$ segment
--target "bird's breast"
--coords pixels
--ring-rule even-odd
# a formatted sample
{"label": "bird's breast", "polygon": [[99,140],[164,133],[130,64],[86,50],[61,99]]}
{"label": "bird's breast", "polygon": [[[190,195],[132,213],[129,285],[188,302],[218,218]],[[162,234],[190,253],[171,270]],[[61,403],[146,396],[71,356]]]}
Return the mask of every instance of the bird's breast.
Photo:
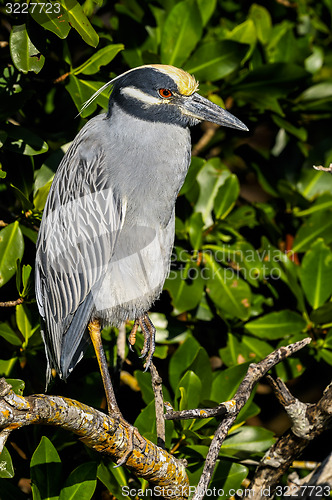
{"label": "bird's breast", "polygon": [[174,124],[144,121],[127,114],[119,108],[115,108],[109,120],[109,139],[108,148],[110,175],[112,182],[121,190],[122,196],[126,198],[128,215],[129,219],[136,216],[142,224],[151,219],[159,220],[162,225],[167,225],[175,205],[176,197],[183,183],[189,167],[191,146],[189,130]]}

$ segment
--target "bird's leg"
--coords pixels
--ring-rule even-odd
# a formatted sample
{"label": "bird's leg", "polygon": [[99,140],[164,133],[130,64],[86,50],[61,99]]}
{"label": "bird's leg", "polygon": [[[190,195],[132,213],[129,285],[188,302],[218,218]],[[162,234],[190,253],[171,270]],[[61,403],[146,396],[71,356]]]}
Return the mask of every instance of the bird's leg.
{"label": "bird's leg", "polygon": [[140,358],[146,357],[150,349],[150,345],[151,341],[150,336],[150,332],[146,319],[147,315],[142,317],[138,319],[144,338],[144,342]]}
{"label": "bird's leg", "polygon": [[118,467],[125,464],[128,458],[134,450],[133,436],[136,435],[142,446],[144,454],[146,446],[146,442],[143,437],[139,434],[138,430],[124,419],[122,415],[116,400],[109,372],[106,358],[102,344],[101,337],[101,329],[100,320],[95,319],[89,323],[88,327],[90,335],[96,354],[102,378],[107,400],[109,414],[122,420],[123,424],[127,427],[129,435],[129,443],[130,441],[129,449],[123,458],[119,461],[115,467]]}
{"label": "bird's leg", "polygon": [[146,325],[150,335],[149,340],[149,351],[148,355],[146,359],[145,367],[144,371],[147,371],[149,369],[155,350],[155,339],[156,329],[153,324],[148,315],[147,313],[144,317],[145,326]]}
{"label": "bird's leg", "polygon": [[96,355],[101,374],[106,395],[109,413],[110,414],[114,413],[122,417],[122,415],[116,400],[107,364],[106,358],[102,344],[101,337],[101,327],[99,319],[94,319],[89,323],[88,327],[90,335]]}
{"label": "bird's leg", "polygon": [[147,371],[151,363],[152,358],[155,350],[155,336],[156,330],[147,313],[135,320],[134,325],[131,332],[129,336],[129,345],[131,350],[136,341],[136,335],[138,327],[140,325],[144,338],[144,343],[143,348],[141,352],[141,357],[146,357],[145,371]]}

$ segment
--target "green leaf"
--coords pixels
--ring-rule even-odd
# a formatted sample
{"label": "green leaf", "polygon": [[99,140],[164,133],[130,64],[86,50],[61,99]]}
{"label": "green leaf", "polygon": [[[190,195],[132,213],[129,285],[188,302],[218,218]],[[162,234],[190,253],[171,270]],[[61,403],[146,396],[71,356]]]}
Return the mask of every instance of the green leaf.
{"label": "green leaf", "polygon": [[246,363],[238,364],[225,370],[218,372],[213,380],[211,392],[209,398],[219,404],[227,401],[231,399],[234,395],[239,385],[246,374],[249,366],[249,362]]}
{"label": "green leaf", "polygon": [[248,354],[248,350],[245,345],[241,342],[235,334],[228,332],[227,335],[227,342],[224,348],[219,349],[219,355],[222,360],[223,364],[229,367],[240,365],[244,364],[246,358],[246,354]]}
{"label": "green leaf", "polygon": [[19,379],[14,379],[6,378],[6,382],[11,385],[12,389],[15,393],[22,396],[25,388],[25,383],[23,380]]}
{"label": "green leaf", "polygon": [[0,323],[0,336],[2,336],[5,340],[13,345],[20,346],[22,345],[22,339],[20,339],[18,335],[12,329],[7,323]]}
{"label": "green leaf", "polygon": [[72,69],[71,74],[75,75],[81,73],[87,75],[91,75],[96,73],[99,71],[100,67],[109,64],[120,51],[124,49],[124,44],[112,44],[114,45],[109,45],[103,48],[98,51],[91,57],[81,65],[79,67]]}
{"label": "green leaf", "polygon": [[280,279],[289,287],[297,301],[297,307],[302,313],[306,310],[304,302],[305,302],[303,290],[298,281],[297,267],[290,258],[293,254],[293,249],[289,252],[282,251],[270,244],[266,237],[262,237],[262,247],[261,252],[264,257],[264,265],[266,268],[266,275],[274,277],[274,279]]}
{"label": "green leaf", "polygon": [[211,213],[213,208],[215,198],[221,185],[223,185],[225,181],[231,174],[229,170],[225,168],[225,167],[218,158],[214,158],[206,162],[206,163],[197,176],[197,182],[198,182],[200,191],[198,199],[195,205],[195,212],[201,212],[202,214],[203,220],[207,226],[211,225],[213,221]]}
{"label": "green leaf", "polygon": [[28,34],[25,24],[20,25],[13,25],[9,41],[11,57],[16,68],[23,73],[27,73],[31,71],[39,73],[43,66],[45,61],[45,58],[33,44]]}
{"label": "green leaf", "polygon": [[156,426],[155,411],[155,405],[154,401],[150,401],[152,402],[146,406],[141,412],[136,419],[134,425],[138,428],[140,433],[150,440],[155,443],[157,442]]}
{"label": "green leaf", "polygon": [[209,399],[212,380],[212,372],[209,357],[205,349],[201,347],[197,353],[194,359],[190,365],[189,364],[188,370],[192,370],[199,378],[201,382],[202,386],[200,397],[199,398],[201,402],[204,399]]}
{"label": "green leaf", "polygon": [[23,235],[30,239],[34,245],[36,245],[38,234],[38,233],[36,230],[23,225],[24,224],[20,224],[20,228]]}
{"label": "green leaf", "polygon": [[96,487],[97,481],[97,468],[98,464],[95,462],[86,462],[77,467],[68,477],[64,486],[61,490],[59,500],[90,500],[94,493]]}
{"label": "green leaf", "polygon": [[131,498],[124,493],[123,488],[127,483],[127,478],[122,467],[114,468],[114,465],[108,462],[107,460],[107,464],[102,461],[98,467],[97,474],[98,479],[101,481],[117,500],[131,500]]}
{"label": "green leaf", "polygon": [[322,47],[314,46],[312,48],[312,54],[305,59],[305,69],[311,73],[314,74],[318,72],[322,67],[324,63],[324,51]]}
{"label": "green leaf", "polygon": [[12,460],[10,454],[7,449],[5,446],[0,454],[0,478],[10,478],[14,477],[14,470]]}
{"label": "green leaf", "polygon": [[315,309],[323,305],[326,300],[332,295],[332,256],[330,248],[325,245],[323,239],[318,239],[305,254],[302,261],[300,272],[300,279],[307,299],[311,306]]}
{"label": "green leaf", "polygon": [[[315,196],[326,192],[330,194],[332,190],[332,176],[326,174],[326,172],[316,170],[312,169],[303,169],[299,180],[296,185],[296,187],[302,195],[308,199],[308,200],[312,200]],[[319,197],[316,201],[316,203],[319,203]]]}
{"label": "green leaf", "polygon": [[184,183],[180,191],[179,195],[182,195],[190,191],[196,181],[196,176],[197,178],[198,173],[203,167],[205,163],[205,160],[201,158],[197,157],[192,157],[190,167]]}
{"label": "green leaf", "polygon": [[49,155],[40,169],[34,171],[34,195],[36,195],[37,191],[41,188],[45,186],[48,182],[54,178],[54,173],[60,163],[62,158],[64,154],[61,148],[59,151],[53,152]]}
{"label": "green leaf", "polygon": [[217,0],[197,0],[197,4],[200,12],[203,25],[204,26],[205,26],[211,17],[215,10],[217,5]]}
{"label": "green leaf", "polygon": [[214,471],[211,483],[209,486],[209,490],[218,492],[218,500],[222,499],[227,500],[230,496],[229,492],[234,491],[241,490],[242,482],[248,474],[248,468],[241,464],[233,463],[229,461],[222,460],[218,460]]}
{"label": "green leaf", "polygon": [[204,252],[204,260],[208,273],[209,278],[207,281],[207,293],[213,301],[218,309],[224,314],[230,315],[244,320],[248,318],[250,313],[251,295],[251,291],[249,285],[236,274],[233,269],[225,268],[219,265],[209,253]]}
{"label": "green leaf", "polygon": [[319,100],[317,99],[331,98],[332,96],[332,82],[328,81],[326,82],[322,82],[314,85],[306,89],[298,98],[298,102],[304,101]]}
{"label": "green leaf", "polygon": [[189,73],[194,74],[197,79],[203,81],[213,81],[221,79],[225,77],[237,69],[240,65],[242,60],[247,52],[247,48],[236,42],[225,40],[223,41],[214,41],[205,43],[196,50],[185,65],[184,67]]}
{"label": "green leaf", "polygon": [[302,252],[308,250],[315,241],[319,238],[323,238],[326,244],[332,242],[332,220],[330,212],[320,212],[314,214],[301,226],[296,235],[293,244],[292,250],[295,252]]}
{"label": "green leaf", "polygon": [[187,222],[187,226],[191,245],[194,250],[198,250],[202,244],[203,230],[204,223],[202,218],[202,214],[199,212],[193,213]]}
{"label": "green leaf", "polygon": [[266,342],[250,336],[244,335],[242,337],[242,343],[247,347],[249,351],[249,355],[248,357],[252,362],[256,362],[261,360],[271,353],[271,345]]}
{"label": "green leaf", "polygon": [[[74,75],[70,75],[69,84],[66,85],[66,88],[70,94],[78,110],[80,111],[84,102],[86,102],[91,96],[93,94],[103,86],[105,82],[100,82],[85,80],[77,79]],[[106,89],[99,95],[89,107],[81,112],[81,116],[84,117],[89,116],[96,108],[97,104],[101,105],[105,109],[107,109],[110,95],[108,90]]]}
{"label": "green leaf", "polygon": [[256,29],[254,23],[252,19],[248,19],[242,23],[237,25],[231,32],[227,34],[227,39],[235,41],[243,44],[247,44],[251,46],[252,49],[255,45],[257,40],[257,36]]}
{"label": "green leaf", "polygon": [[47,437],[43,436],[31,459],[30,467],[33,496],[34,500],[58,500],[61,484],[61,461],[56,449]]}
{"label": "green leaf", "polygon": [[23,286],[22,295],[24,298],[26,294],[29,286],[29,279],[31,274],[32,268],[30,265],[23,265],[22,270],[22,284]]}
{"label": "green leaf", "polygon": [[37,190],[36,194],[35,194],[33,202],[34,202],[34,207],[38,210],[43,210],[45,206],[47,198],[48,195],[53,181],[53,179],[47,183],[43,186]]}
{"label": "green leaf", "polygon": [[[47,4],[47,8],[45,8],[45,3],[40,0],[34,0],[28,11],[35,21],[45,29],[50,31],[56,34],[59,38],[64,39],[66,38],[71,28],[71,27],[68,21],[68,17],[67,13],[63,8],[61,3],[57,0],[48,0]],[[52,7],[50,8],[49,4],[52,4]],[[37,4],[34,6],[33,8],[33,4]]]}
{"label": "green leaf", "polygon": [[86,16],[80,4],[75,0],[62,0],[61,4],[68,18],[70,24],[79,34],[86,43],[94,47],[98,46],[99,37]]}
{"label": "green leaf", "polygon": [[331,328],[328,332],[324,341],[323,347],[327,349],[331,349],[332,351],[332,330]]}
{"label": "green leaf", "polygon": [[200,400],[200,395],[202,387],[201,381],[197,375],[192,371],[188,370],[181,379],[178,384],[177,389],[175,395],[175,399],[178,399],[180,396],[180,388],[184,388],[185,398],[181,398],[179,406],[179,410],[190,409],[197,408]]}
{"label": "green leaf", "polygon": [[13,357],[7,360],[1,360],[0,358],[0,374],[8,378],[14,366],[18,360],[18,358],[17,357]]}
{"label": "green leaf", "polygon": [[170,270],[169,276],[165,282],[164,289],[168,290],[172,299],[173,311],[176,316],[183,312],[192,310],[200,303],[204,288],[204,279],[201,273],[201,269],[196,262],[192,262],[188,261],[185,266],[178,271],[173,269]]}
{"label": "green leaf", "polygon": [[181,378],[183,374],[189,367],[194,360],[200,350],[200,346],[198,342],[192,337],[188,337],[179,347],[173,355],[170,360],[169,371],[169,378],[172,389],[175,391]]}
{"label": "green leaf", "polygon": [[278,126],[279,127],[285,130],[296,137],[300,140],[304,142],[307,140],[307,131],[305,127],[300,127],[297,125],[293,125],[289,122],[278,115],[272,115],[273,120]]}
{"label": "green leaf", "polygon": [[27,211],[33,209],[33,205],[25,194],[19,189],[15,186],[11,184],[11,188],[15,191],[16,197],[20,202],[24,211]]}
{"label": "green leaf", "polygon": [[310,320],[317,324],[321,324],[328,323],[332,322],[332,302],[330,302],[326,303],[317,309],[313,310],[310,315]]}
{"label": "green leaf", "polygon": [[320,355],[323,360],[328,364],[332,366],[332,351],[326,349],[322,349],[320,352]]}
{"label": "green leaf", "polygon": [[294,210],[294,215],[297,217],[302,217],[306,216],[311,215],[314,213],[322,211],[326,211],[332,209],[332,196],[328,193],[324,193],[316,198],[314,202],[309,206],[309,208],[303,210],[297,211]]}
{"label": "green leaf", "polygon": [[[4,144],[7,137],[7,133],[3,130],[0,130],[0,148],[2,148]],[[6,173],[1,170],[1,177],[4,174]]]}
{"label": "green leaf", "polygon": [[177,66],[182,66],[200,39],[202,32],[202,23],[200,13],[196,3],[187,1],[182,1],[175,5],[167,17],[163,29],[161,43],[161,59],[162,63]]}
{"label": "green leaf", "polygon": [[140,388],[143,400],[146,405],[150,403],[154,398],[154,395],[152,386],[151,381],[151,377],[150,373],[144,372],[140,370],[135,370],[134,375],[137,381]]}
{"label": "green leaf", "polygon": [[220,452],[221,455],[234,456],[234,451],[240,451],[239,456],[242,458],[265,451],[274,444],[273,432],[259,427],[245,426],[232,433],[227,437],[222,446]]}
{"label": "green leaf", "polygon": [[24,252],[24,244],[23,237],[17,220],[15,223],[10,224],[0,231],[0,287],[4,285],[15,274],[16,268],[16,261],[17,259],[21,260]]}
{"label": "green leaf", "polygon": [[40,137],[30,130],[23,127],[10,124],[6,126],[8,137],[5,144],[5,148],[17,153],[30,156],[38,155],[44,153],[48,151],[48,144],[44,141]]}
{"label": "green leaf", "polygon": [[39,327],[39,325],[32,327],[31,320],[31,315],[30,311],[25,304],[21,304],[16,306],[16,320],[18,328],[22,334],[25,340],[25,345],[27,344],[28,340],[35,332]]}
{"label": "green leaf", "polygon": [[214,201],[214,209],[215,215],[217,219],[224,219],[232,209],[238,197],[240,191],[240,187],[239,182],[236,175],[232,174],[225,180],[223,185],[219,189]]}
{"label": "green leaf", "polygon": [[271,16],[268,10],[264,7],[260,5],[254,3],[250,8],[249,13],[249,17],[253,20],[256,30],[258,40],[263,44],[267,44],[270,39],[272,27],[272,23]]}
{"label": "green leaf", "polygon": [[284,311],[270,313],[255,320],[249,322],[245,324],[245,329],[258,338],[270,340],[284,338],[291,336],[304,330],[306,326],[306,322],[300,315],[293,311],[289,310],[282,310]]}

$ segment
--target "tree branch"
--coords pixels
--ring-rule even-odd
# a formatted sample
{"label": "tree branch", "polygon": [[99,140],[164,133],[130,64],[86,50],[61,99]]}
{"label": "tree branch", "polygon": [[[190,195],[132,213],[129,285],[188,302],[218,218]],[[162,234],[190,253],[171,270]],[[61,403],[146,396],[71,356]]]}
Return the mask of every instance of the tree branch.
{"label": "tree branch", "polygon": [[[0,430],[0,443],[3,447],[10,432],[18,428],[33,424],[39,424],[59,426],[78,435],[87,446],[107,456],[114,461],[120,461],[126,454],[132,443],[133,450],[126,462],[126,467],[132,471],[139,477],[146,479],[153,485],[158,485],[159,489],[165,492],[164,498],[168,500],[185,500],[188,496],[188,488],[189,484],[184,464],[165,451],[143,437],[138,438],[138,432],[132,433],[126,421],[117,416],[109,416],[99,411],[81,403],[67,398],[40,394],[26,397],[16,395],[3,377],[0,381]],[[144,449],[141,448],[144,441]]]}
{"label": "tree branch", "polygon": [[293,488],[295,494],[292,496],[292,500],[312,500],[315,496],[319,496],[322,498],[324,493],[327,496],[332,492],[332,454],[331,452],[312,472],[303,478],[300,479],[296,472],[292,472],[288,477],[288,482],[295,486]]}
{"label": "tree branch", "polygon": [[154,394],[155,404],[156,420],[157,442],[158,446],[165,448],[165,429],[164,410],[163,397],[162,384],[162,380],[153,362],[151,362],[150,366],[150,370],[152,381],[152,386]]}
{"label": "tree branch", "polygon": [[[221,410],[224,417],[215,434],[210,446],[203,471],[192,500],[200,500],[204,498],[205,492],[211,479],[219,453],[222,444],[225,439],[239,412],[248,400],[255,384],[274,366],[287,357],[301,349],[312,341],[309,337],[303,340],[280,348],[269,355],[257,364],[251,364],[248,369],[247,373],[240,385],[236,393],[231,401],[225,403],[221,403],[217,408]],[[192,418],[206,418],[209,414],[209,408],[202,410],[194,410]],[[171,418],[173,411],[167,411],[167,418]],[[186,411],[186,418],[188,418],[188,411]],[[176,412],[178,418],[180,412]]]}
{"label": "tree branch", "polygon": [[296,457],[307,447],[310,442],[318,436],[332,424],[332,382],[325,390],[321,399],[314,405],[302,403],[293,398],[294,402],[286,404],[285,408],[290,414],[293,421],[293,426],[282,436],[277,441],[268,451],[265,455],[256,471],[250,487],[251,499],[261,499],[261,492],[263,488],[271,494],[271,496],[266,495],[264,500],[272,499],[277,486],[282,476],[289,468]]}

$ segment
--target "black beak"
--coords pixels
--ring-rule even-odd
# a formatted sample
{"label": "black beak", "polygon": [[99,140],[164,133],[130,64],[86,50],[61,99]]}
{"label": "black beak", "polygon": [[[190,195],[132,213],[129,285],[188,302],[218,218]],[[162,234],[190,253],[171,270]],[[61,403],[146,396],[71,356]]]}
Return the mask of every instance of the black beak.
{"label": "black beak", "polygon": [[181,104],[182,112],[186,115],[196,120],[202,121],[205,120],[223,126],[245,131],[249,130],[240,120],[222,108],[196,93],[195,93],[188,97],[184,97]]}

